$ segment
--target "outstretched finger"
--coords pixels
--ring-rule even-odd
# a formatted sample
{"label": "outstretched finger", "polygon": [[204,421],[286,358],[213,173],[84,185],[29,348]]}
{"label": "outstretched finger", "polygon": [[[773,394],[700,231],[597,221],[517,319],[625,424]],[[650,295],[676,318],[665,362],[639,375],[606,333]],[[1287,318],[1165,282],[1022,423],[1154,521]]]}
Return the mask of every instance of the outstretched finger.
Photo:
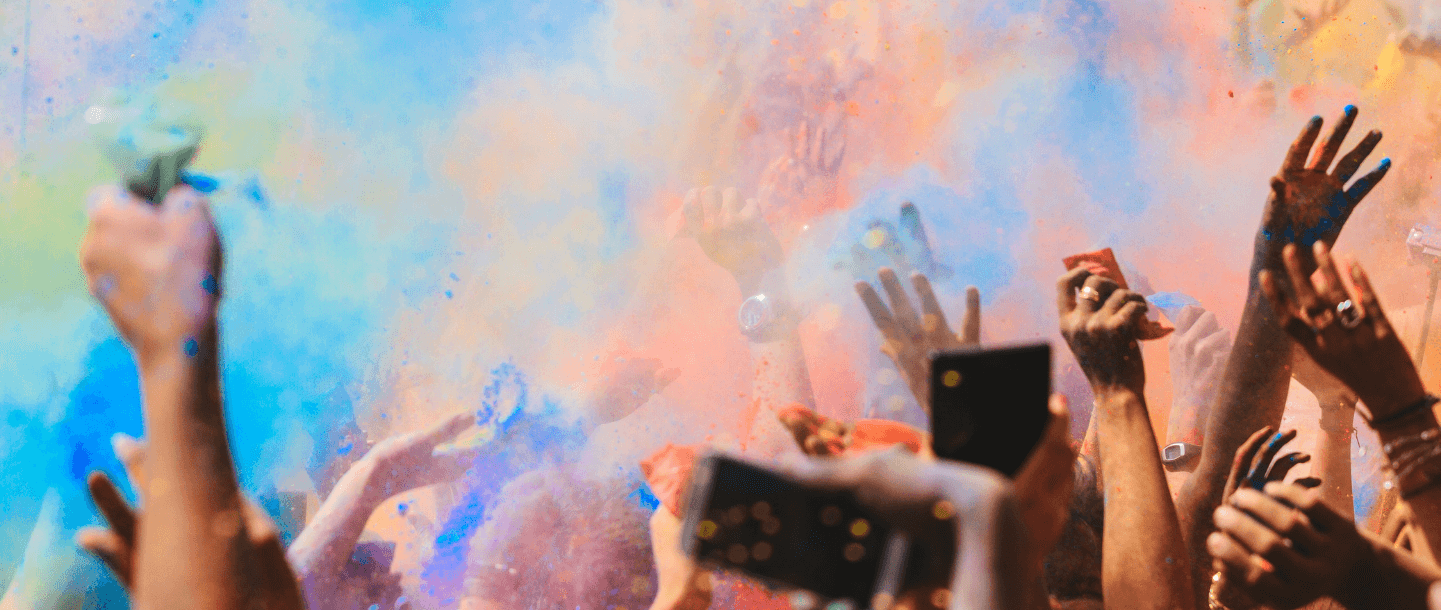
{"label": "outstretched finger", "polygon": [[1315,289],[1323,303],[1339,303],[1347,299],[1348,295],[1331,257],[1329,247],[1322,241],[1318,240],[1312,248],[1317,265],[1317,272],[1312,275]]}
{"label": "outstretched finger", "polygon": [[1085,267],[1077,267],[1062,275],[1057,281],[1057,303],[1059,314],[1064,316],[1072,312],[1077,307],[1077,292],[1091,274]]}
{"label": "outstretched finger", "polygon": [[1267,482],[1266,476],[1275,457],[1284,446],[1296,438],[1297,430],[1291,430],[1274,434],[1260,451],[1253,464],[1247,482],[1249,487],[1258,490],[1262,489]]}
{"label": "outstretched finger", "polygon": [[449,416],[422,432],[422,440],[432,446],[452,440],[466,430],[475,425],[475,415],[467,411]]}
{"label": "outstretched finger", "polygon": [[116,578],[127,590],[132,587],[132,573],[133,544],[124,540],[112,530],[93,526],[88,526],[80,529],[76,534],[75,543],[82,549],[96,556],[109,568]]}
{"label": "outstretched finger", "polygon": [[1282,168],[1283,172],[1298,172],[1305,169],[1305,163],[1320,132],[1323,122],[1321,117],[1315,116],[1308,122],[1292,145],[1287,154]]}
{"label": "outstretched finger", "polygon": [[1318,315],[1318,311],[1326,308],[1316,293],[1310,278],[1310,270],[1303,270],[1299,249],[1295,244],[1288,244],[1283,250],[1283,262],[1297,301],[1302,310],[1310,317]]}
{"label": "outstretched finger", "polygon": [[1389,334],[1391,330],[1388,320],[1369,281],[1368,277],[1358,262],[1348,260],[1343,262],[1349,269],[1352,280],[1353,298],[1359,302],[1362,309],[1361,314],[1371,321],[1375,328],[1378,335]]}
{"label": "outstretched finger", "polygon": [[1368,195],[1371,191],[1384,177],[1388,172],[1391,166],[1390,158],[1384,158],[1380,163],[1377,168],[1358,179],[1346,192],[1346,197],[1351,203],[1347,210],[1351,209]]}
{"label": "outstretched finger", "polygon": [[889,268],[882,268],[879,272],[879,278],[883,288],[886,292],[896,321],[905,332],[913,336],[920,330],[921,326],[919,317],[911,303],[909,298],[894,271]]}
{"label": "outstretched finger", "polygon": [[1308,166],[1312,169],[1324,172],[1328,172],[1345,139],[1357,116],[1357,108],[1353,105],[1347,105],[1343,112],[1343,117],[1334,125],[1330,135],[1322,146],[1317,149],[1315,157]]}
{"label": "outstretched finger", "polygon": [[954,337],[954,332],[949,328],[948,322],[928,279],[924,274],[917,272],[912,274],[911,281],[921,305],[921,320],[920,329],[928,336],[945,336]]}
{"label": "outstretched finger", "polygon": [[1251,465],[1266,439],[1271,436],[1272,430],[1269,426],[1265,426],[1251,435],[1238,449],[1233,459],[1233,463],[1225,489],[1224,501],[1242,485]]}
{"label": "outstretched finger", "polygon": [[1333,174],[1343,186],[1353,177],[1365,160],[1373,151],[1382,139],[1382,133],[1378,130],[1373,130],[1366,135],[1358,145],[1338,162]]}
{"label": "outstretched finger", "polygon": [[980,344],[981,310],[980,295],[977,286],[968,286],[966,290],[966,307],[963,318],[962,332],[960,338],[963,344],[970,345]]}
{"label": "outstretched finger", "polygon": [[1301,452],[1291,452],[1277,459],[1271,466],[1270,470],[1266,475],[1267,482],[1282,482],[1293,468],[1300,464],[1309,462],[1311,459],[1311,455]]}
{"label": "outstretched finger", "polygon": [[87,479],[87,486],[94,503],[114,532],[129,544],[134,544],[137,519],[133,509],[112,481],[102,471],[91,472]]}
{"label": "outstretched finger", "polygon": [[117,459],[122,463],[129,481],[138,498],[143,501],[146,489],[145,464],[146,444],[142,441],[123,433],[117,433],[111,437],[112,449]]}
{"label": "outstretched finger", "polygon": [[865,305],[876,327],[887,340],[900,340],[901,336],[900,327],[888,307],[874,288],[867,282],[862,281],[855,284],[855,289]]}

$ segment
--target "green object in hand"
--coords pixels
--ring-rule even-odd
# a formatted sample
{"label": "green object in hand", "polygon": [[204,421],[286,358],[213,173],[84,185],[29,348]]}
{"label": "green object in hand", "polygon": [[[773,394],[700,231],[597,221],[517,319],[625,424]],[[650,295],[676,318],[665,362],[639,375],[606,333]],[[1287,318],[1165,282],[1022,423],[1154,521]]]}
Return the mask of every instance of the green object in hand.
{"label": "green object in hand", "polygon": [[182,181],[182,172],[196,154],[205,130],[192,113],[177,103],[157,99],[133,100],[121,94],[111,93],[100,103],[92,106],[85,112],[85,119],[90,124],[106,155],[121,174],[126,187],[136,195],[158,204],[171,189]]}

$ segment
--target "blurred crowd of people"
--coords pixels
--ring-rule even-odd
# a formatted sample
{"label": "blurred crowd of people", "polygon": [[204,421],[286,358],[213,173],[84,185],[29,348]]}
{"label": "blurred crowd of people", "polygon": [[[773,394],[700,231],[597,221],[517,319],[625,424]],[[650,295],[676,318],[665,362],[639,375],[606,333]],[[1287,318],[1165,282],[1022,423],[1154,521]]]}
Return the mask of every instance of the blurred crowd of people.
{"label": "blurred crowd of people", "polygon": [[[718,450],[813,489],[846,490],[889,527],[948,550],[944,577],[903,578],[898,592],[855,602],[884,609],[1203,608],[1441,608],[1441,425],[1422,375],[1359,263],[1331,250],[1353,213],[1391,170],[1390,159],[1367,162],[1383,136],[1375,130],[1350,139],[1359,111],[1348,105],[1328,128],[1320,116],[1305,124],[1268,185],[1255,185],[1256,227],[1240,325],[1232,331],[1189,296],[1146,295],[1130,286],[1110,250],[1073,256],[1054,285],[1059,329],[1094,398],[1083,439],[1072,438],[1071,406],[1060,392],[1051,396],[1048,423],[1015,476],[935,455],[931,430],[882,419],[836,420],[818,407],[798,330],[802,317],[781,270],[786,254],[777,226],[798,210],[773,203],[805,200],[840,167],[848,145],[836,122],[800,125],[785,136],[794,149],[766,167],[754,198],[724,186],[697,186],[681,201],[682,233],[733,278],[744,299],[737,316],[755,372],[744,438],[725,447],[671,443],[636,466],[646,479],[644,502],[552,445],[498,455],[527,426],[555,444],[584,443],[597,426],[625,419],[677,376],[654,361],[617,363],[584,422],[514,419],[487,442],[458,442],[487,418],[467,409],[375,443],[350,430],[347,450],[315,473],[319,500],[290,541],[268,511],[242,493],[226,430],[217,313],[226,293],[224,249],[205,195],[188,184],[145,196],[117,186],[93,190],[80,257],[87,284],[134,355],[143,396],[144,440],[117,434],[112,445],[129,485],[94,471],[87,484],[103,525],[80,531],[76,543],[105,563],[139,608],[352,610],[397,608],[654,610],[844,608],[694,553],[697,463]],[[980,291],[970,287],[962,304],[941,303],[930,280],[952,272],[935,260],[915,206],[905,205],[898,225],[877,221],[845,264],[866,278],[854,285],[895,371],[930,419],[934,355],[985,348]],[[461,570],[435,559],[424,590],[402,587],[394,544],[368,538],[366,526],[379,507],[403,493],[443,485],[456,508],[438,530],[455,536],[432,551],[463,558]],[[1291,29],[1282,1],[1238,0],[1235,46],[1249,59],[1263,46],[1325,45],[1334,23],[1371,0],[1329,0]],[[1368,523],[1356,524],[1351,445],[1357,421],[1378,435],[1388,471]],[[1172,404],[1166,429],[1158,429],[1147,403],[1142,341],[1168,340]],[[1315,78],[1372,79],[1349,66],[1358,54],[1318,52],[1325,60],[1302,65],[1278,53],[1269,69],[1282,85]],[[1390,47],[1421,58],[1441,58],[1441,43],[1423,30],[1348,46]],[[1320,418],[1282,428],[1292,380],[1315,396]],[[17,584],[0,601],[0,610],[29,610]],[[1300,433],[1315,436],[1312,452],[1285,451]]]}

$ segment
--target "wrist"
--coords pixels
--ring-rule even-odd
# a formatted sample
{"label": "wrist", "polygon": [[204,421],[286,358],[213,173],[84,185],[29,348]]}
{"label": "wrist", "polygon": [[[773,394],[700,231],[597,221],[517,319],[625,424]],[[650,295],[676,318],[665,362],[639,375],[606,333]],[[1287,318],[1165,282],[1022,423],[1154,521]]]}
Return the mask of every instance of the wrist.
{"label": "wrist", "polygon": [[1414,406],[1419,402],[1425,399],[1428,395],[1418,381],[1413,387],[1381,395],[1367,396],[1363,401],[1366,405],[1370,416],[1369,421],[1373,426],[1390,419],[1394,416],[1400,415],[1402,411]]}
{"label": "wrist", "polygon": [[132,344],[137,367],[142,375],[151,373],[162,374],[169,374],[186,369],[197,368],[217,360],[218,350],[218,331],[214,318],[188,333],[179,333],[161,338],[137,341]]}

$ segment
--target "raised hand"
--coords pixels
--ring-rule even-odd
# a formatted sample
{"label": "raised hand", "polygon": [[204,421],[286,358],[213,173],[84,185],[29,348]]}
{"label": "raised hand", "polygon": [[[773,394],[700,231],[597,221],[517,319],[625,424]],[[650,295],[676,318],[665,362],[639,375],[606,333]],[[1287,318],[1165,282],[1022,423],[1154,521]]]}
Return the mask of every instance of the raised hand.
{"label": "raised hand", "polygon": [[[292,543],[287,554],[303,582],[310,608],[318,610],[363,607],[396,595],[393,574],[359,573],[351,559],[366,523],[377,507],[390,497],[413,489],[457,480],[475,461],[482,448],[442,448],[442,444],[450,442],[475,424],[474,414],[468,412],[450,416],[426,429],[389,438],[376,444],[341,477],[314,517]],[[389,566],[379,566],[371,569],[387,570]]]}
{"label": "raised hand", "polygon": [[1168,434],[1170,442],[1185,441],[1200,444],[1206,414],[1218,391],[1227,360],[1231,351],[1231,333],[1221,327],[1214,314],[1194,305],[1187,305],[1175,316],[1176,331],[1169,342],[1169,351],[1174,401],[1171,424]]}
{"label": "raised hand", "polygon": [[1226,484],[1223,501],[1240,489],[1261,489],[1269,482],[1283,482],[1285,478],[1295,466],[1310,460],[1310,455],[1298,452],[1289,453],[1278,460],[1276,456],[1280,449],[1297,437],[1296,430],[1273,434],[1271,428],[1265,427],[1252,435],[1236,453],[1232,468]]}
{"label": "raised hand", "polygon": [[1355,392],[1371,412],[1373,418],[1382,418],[1423,397],[1426,392],[1411,358],[1389,323],[1360,264],[1343,260],[1340,266],[1349,270],[1350,283],[1344,282],[1326,244],[1318,243],[1312,248],[1317,271],[1313,274],[1306,271],[1298,248],[1289,245],[1283,252],[1287,287],[1276,273],[1263,271],[1260,276],[1261,286],[1282,326],[1322,369],[1334,376]]}
{"label": "raised hand", "polygon": [[922,305],[919,315],[893,270],[884,267],[879,274],[880,281],[889,298],[889,308],[869,282],[857,282],[855,287],[877,328],[883,336],[882,352],[890,358],[904,377],[918,403],[930,414],[929,385],[930,357],[933,352],[957,349],[964,346],[980,344],[980,292],[974,287],[967,287],[967,303],[960,335],[950,328],[927,277],[917,272],[911,276],[912,285]]}
{"label": "raised hand", "polygon": [[155,206],[116,186],[98,189],[90,195],[90,226],[81,245],[81,261],[91,293],[101,301],[123,338],[132,346],[143,367],[152,358],[196,354],[200,343],[209,341],[218,302],[221,273],[221,245],[204,198],[186,185],[171,189],[161,205]]}
{"label": "raised hand", "polygon": [[1214,520],[1218,530],[1207,539],[1207,545],[1214,558],[1214,566],[1228,586],[1235,586],[1250,598],[1280,610],[1299,608],[1323,596],[1339,596],[1346,585],[1357,579],[1357,565],[1374,551],[1351,522],[1320,502],[1316,492],[1296,485],[1270,483],[1263,490],[1241,489],[1215,511]]}
{"label": "raised hand", "polygon": [[804,120],[795,128],[786,130],[786,140],[789,150],[775,160],[763,171],[761,179],[761,198],[769,202],[771,197],[801,197],[813,194],[834,180],[841,166],[845,151],[844,119],[831,126],[821,125],[813,127]]}
{"label": "raised hand", "polygon": [[1318,241],[1330,245],[1334,243],[1345,223],[1356,207],[1380,181],[1390,168],[1390,159],[1383,159],[1377,168],[1346,186],[1382,138],[1381,131],[1372,130],[1359,144],[1332,166],[1357,115],[1355,106],[1347,106],[1341,119],[1321,146],[1312,151],[1323,125],[1320,116],[1310,120],[1288,152],[1280,172],[1271,181],[1272,192],[1263,215],[1261,233],[1268,268],[1279,270],[1279,253],[1284,244],[1298,244],[1304,248],[1302,261],[1310,268],[1310,247]]}
{"label": "raised hand", "polygon": [[371,475],[366,488],[367,492],[377,503],[397,494],[414,489],[457,480],[471,467],[482,448],[438,449],[475,425],[474,414],[467,412],[450,416],[426,429],[389,438],[376,444],[361,461],[369,462]]}
{"label": "raised hand", "polygon": [[720,189],[708,186],[703,188],[693,188],[687,193],[682,206],[687,232],[696,238],[702,249],[712,261],[729,271],[736,280],[746,297],[759,291],[761,280],[766,273],[780,266],[784,258],[780,242],[762,216],[756,199],[743,200],[735,188]]}
{"label": "raised hand", "polygon": [[1058,303],[1061,331],[1093,388],[1121,388],[1140,394],[1144,386],[1145,375],[1137,338],[1139,326],[1144,319],[1147,307],[1144,297],[1132,291],[1119,288],[1114,281],[1091,273],[1083,267],[1078,267],[1064,274],[1058,282]]}
{"label": "raised hand", "polygon": [[1051,420],[1040,442],[1017,474],[1014,484],[1015,493],[1022,520],[1027,527],[1034,565],[1039,566],[1045,557],[1056,545],[1061,537],[1070,513],[1071,498],[1075,479],[1074,473],[1076,454],[1069,437],[1070,414],[1064,395],[1054,394],[1050,402]]}
{"label": "raised hand", "polygon": [[[85,527],[77,533],[76,542],[82,548],[100,558],[127,589],[134,585],[135,554],[139,514],[105,473],[97,471],[90,474],[87,483],[92,499],[108,524],[109,528]],[[295,584],[295,576],[286,560],[278,529],[261,508],[247,498],[242,509],[246,535],[255,565],[260,602],[264,608],[299,610],[304,607]],[[145,490],[144,466],[146,449],[144,444],[123,434],[117,434],[113,440],[114,449],[137,493],[143,497]]]}
{"label": "raised hand", "polygon": [[[942,577],[952,579],[948,583],[920,578],[906,585],[913,588],[900,596],[897,606],[928,607],[923,600],[949,597],[950,603],[936,604],[943,608],[1031,608],[1034,601],[1032,586],[1039,574],[1039,567],[1028,564],[1030,539],[1018,517],[1014,496],[1006,480],[992,470],[955,462],[926,460],[900,447],[839,460],[807,460],[791,465],[793,475],[811,485],[822,488],[854,490],[859,502],[909,535],[912,546],[928,546],[935,553],[955,552],[955,569]],[[948,594],[935,591],[948,588]]]}

